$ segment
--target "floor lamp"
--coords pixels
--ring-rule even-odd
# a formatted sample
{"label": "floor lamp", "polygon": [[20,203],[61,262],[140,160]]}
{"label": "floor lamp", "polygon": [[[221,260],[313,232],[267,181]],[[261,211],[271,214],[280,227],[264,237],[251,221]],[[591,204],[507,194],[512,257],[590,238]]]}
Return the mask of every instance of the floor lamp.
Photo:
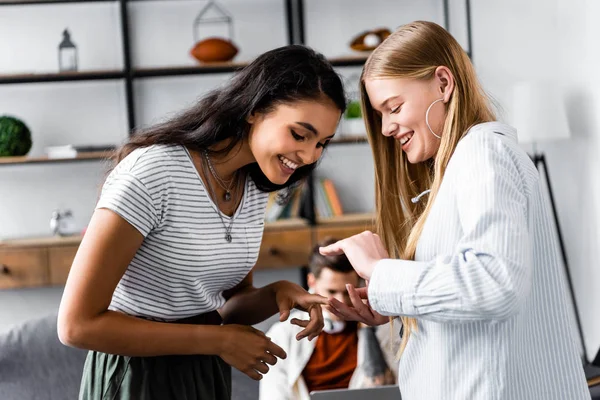
{"label": "floor lamp", "polygon": [[520,143],[531,143],[533,151],[530,156],[546,184],[555,225],[566,277],[573,307],[581,344],[583,348],[583,360],[585,364],[589,364],[585,344],[581,322],[576,301],[564,242],[558,216],[553,192],[545,155],[537,149],[537,143],[569,139],[570,133],[565,107],[562,96],[555,83],[533,82],[520,82],[512,88],[512,124],[517,130]]}

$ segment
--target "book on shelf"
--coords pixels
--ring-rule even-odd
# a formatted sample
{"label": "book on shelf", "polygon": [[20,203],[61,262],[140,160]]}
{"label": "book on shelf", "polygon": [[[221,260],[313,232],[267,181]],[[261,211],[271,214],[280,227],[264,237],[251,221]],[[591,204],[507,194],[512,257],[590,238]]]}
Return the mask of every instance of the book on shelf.
{"label": "book on shelf", "polygon": [[317,183],[315,189],[317,193],[316,198],[316,213],[317,217],[326,218],[334,217],[343,215],[343,208],[338,194],[332,180],[325,178],[320,178]]}
{"label": "book on shelf", "polygon": [[111,151],[117,148],[113,145],[63,145],[59,146],[49,146],[44,149],[47,157],[52,159],[57,158],[76,158],[80,153],[98,152]]}
{"label": "book on shelf", "polygon": [[[292,193],[288,195],[286,199],[282,201],[282,196],[277,192],[270,193],[267,203],[265,221],[270,222],[282,219],[291,218],[306,218],[310,213],[308,198],[309,193],[307,184],[306,182],[293,189]],[[339,216],[343,215],[343,210],[340,198],[333,183],[330,179],[321,178],[314,181],[314,202],[315,212],[317,217],[325,218]]]}

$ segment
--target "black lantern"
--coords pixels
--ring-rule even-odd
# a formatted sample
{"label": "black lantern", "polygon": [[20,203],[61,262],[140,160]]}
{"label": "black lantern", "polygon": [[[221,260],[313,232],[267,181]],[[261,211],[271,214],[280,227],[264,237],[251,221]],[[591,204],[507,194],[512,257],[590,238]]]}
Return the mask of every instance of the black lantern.
{"label": "black lantern", "polygon": [[[196,43],[201,40],[201,38],[198,33],[200,27],[208,25],[215,25],[222,28],[223,32],[219,31],[220,33],[212,32],[207,36],[222,37],[228,36],[229,41],[233,41],[233,21],[231,15],[221,6],[217,4],[214,0],[210,0],[206,6],[202,9],[194,20],[193,29],[194,42]],[[208,35],[202,35],[205,37]]]}
{"label": "black lantern", "polygon": [[77,48],[71,40],[70,34],[67,28],[63,32],[63,38],[61,42],[58,47],[59,51],[59,71],[63,72],[70,71],[77,71],[78,67],[78,59]]}

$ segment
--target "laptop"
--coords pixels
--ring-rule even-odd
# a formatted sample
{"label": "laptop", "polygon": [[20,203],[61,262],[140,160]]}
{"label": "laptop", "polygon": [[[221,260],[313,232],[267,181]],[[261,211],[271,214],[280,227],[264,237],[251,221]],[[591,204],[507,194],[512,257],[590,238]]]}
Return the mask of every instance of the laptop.
{"label": "laptop", "polygon": [[310,400],[363,400],[367,399],[388,400],[400,400],[401,397],[398,385],[385,385],[387,386],[382,386],[370,388],[354,389],[340,389],[332,390],[314,391],[310,393]]}

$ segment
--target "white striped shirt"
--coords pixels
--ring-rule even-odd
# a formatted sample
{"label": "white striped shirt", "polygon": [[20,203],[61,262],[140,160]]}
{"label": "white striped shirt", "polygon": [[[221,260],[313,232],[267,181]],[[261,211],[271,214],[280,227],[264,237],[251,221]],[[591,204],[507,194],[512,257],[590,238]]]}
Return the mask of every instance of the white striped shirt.
{"label": "white striped shirt", "polygon": [[[151,319],[168,321],[180,319],[216,310],[225,304],[222,292],[235,286],[249,273],[257,259],[264,227],[264,215],[268,194],[259,191],[251,179],[247,178],[242,201],[236,212],[231,233],[233,239],[230,244],[225,240],[226,230],[219,216],[217,207],[208,195],[203,183],[185,147],[156,145],[135,150],[118,164],[106,180],[97,207],[109,209],[117,213],[142,233],[145,238],[116,288],[109,309]],[[222,215],[225,224],[229,225],[230,217]]]}
{"label": "white striped shirt", "polygon": [[376,267],[369,284],[369,300],[373,308],[384,315],[400,315],[418,318],[418,331],[411,335],[399,365],[399,384],[403,400],[434,399],[578,400],[590,398],[579,354],[569,325],[567,292],[555,234],[550,221],[550,213],[541,188],[537,171],[527,154],[518,146],[516,130],[498,122],[475,125],[458,145],[451,159],[440,189],[419,241],[414,261],[398,260],[381,260]]}

